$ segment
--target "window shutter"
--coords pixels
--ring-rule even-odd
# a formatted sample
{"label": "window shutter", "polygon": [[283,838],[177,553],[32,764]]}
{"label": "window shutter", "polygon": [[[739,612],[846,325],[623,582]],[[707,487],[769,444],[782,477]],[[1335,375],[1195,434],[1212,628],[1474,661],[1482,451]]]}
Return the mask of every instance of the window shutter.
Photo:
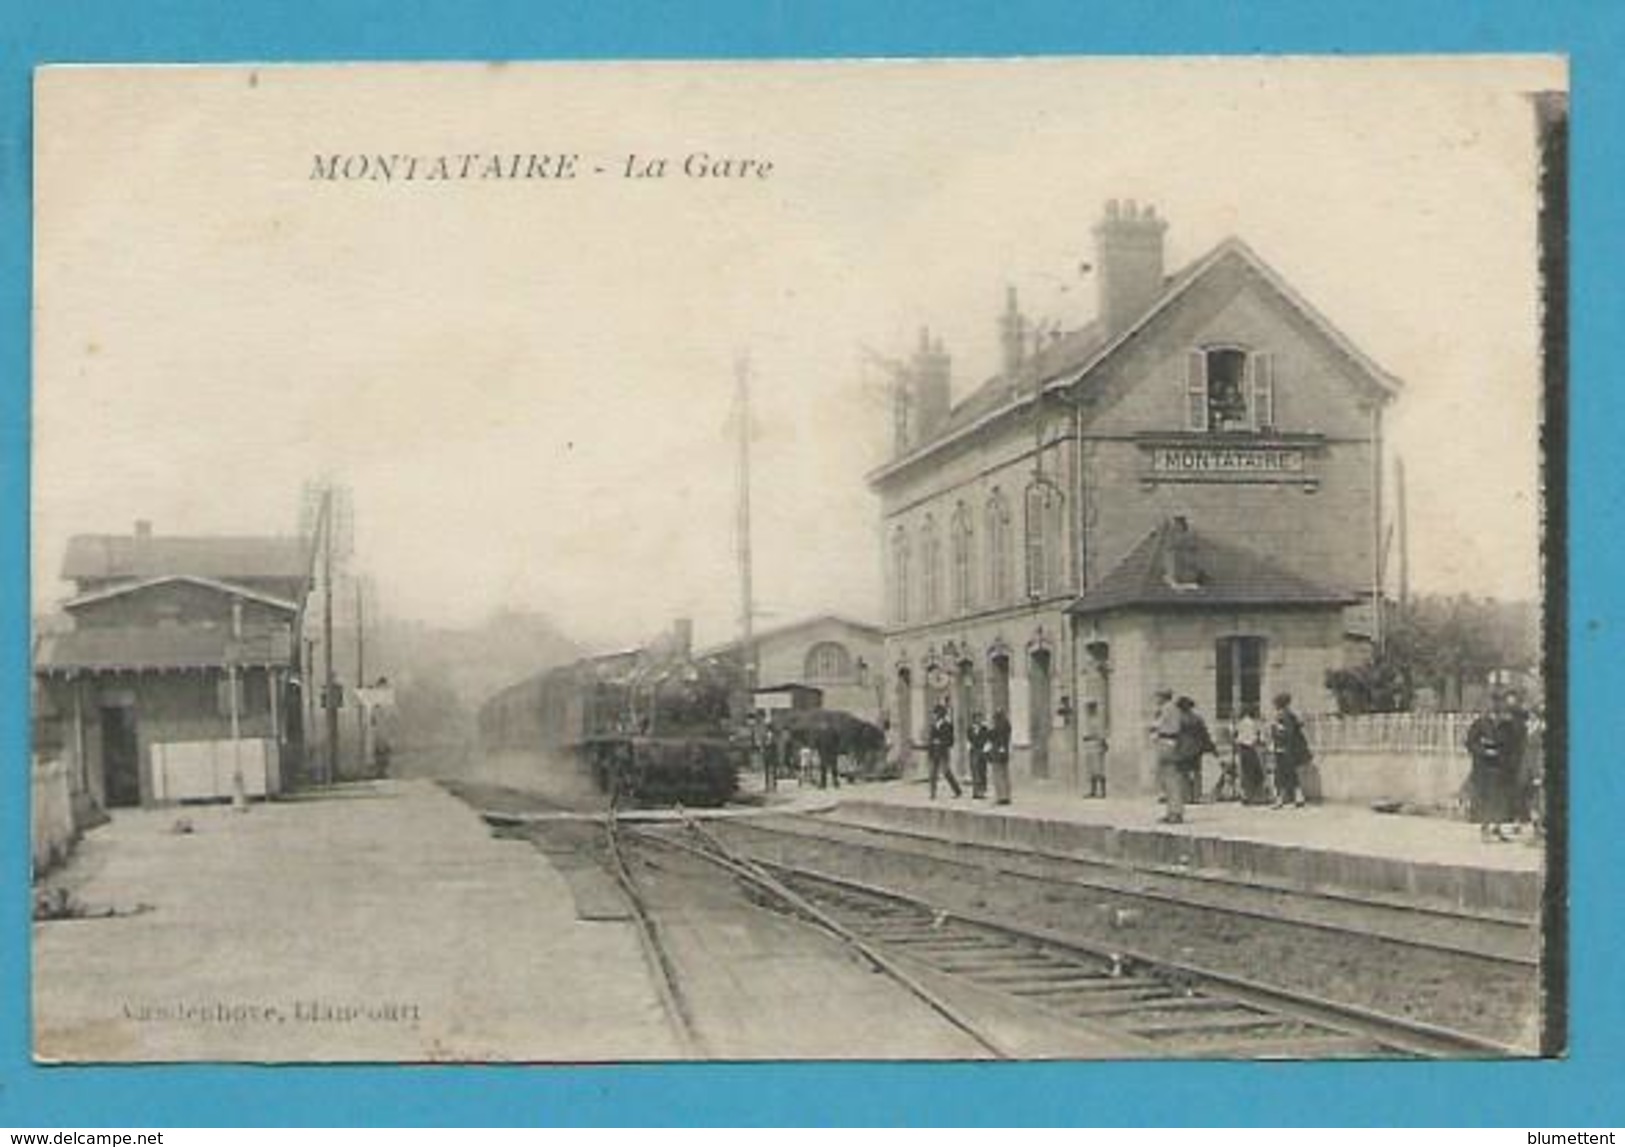
{"label": "window shutter", "polygon": [[1208,429],[1208,408],[1206,354],[1200,350],[1193,350],[1188,354],[1187,377],[1187,429],[1194,431],[1204,431]]}
{"label": "window shutter", "polygon": [[1262,430],[1270,429],[1275,426],[1275,414],[1273,384],[1273,357],[1267,353],[1259,353],[1252,356],[1249,361],[1251,373],[1252,399],[1251,405],[1254,428]]}

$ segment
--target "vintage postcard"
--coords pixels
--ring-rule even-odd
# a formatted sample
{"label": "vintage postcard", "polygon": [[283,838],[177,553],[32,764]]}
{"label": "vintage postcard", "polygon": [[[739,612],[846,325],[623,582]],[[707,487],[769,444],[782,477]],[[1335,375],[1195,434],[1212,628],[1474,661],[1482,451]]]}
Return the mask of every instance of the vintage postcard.
{"label": "vintage postcard", "polygon": [[152,1062],[1480,1058],[1565,1052],[1563,839],[1563,728],[1545,524],[1560,502],[1566,286],[1567,65],[1559,58],[1413,56],[42,68],[36,75],[32,545],[33,1053],[47,1063]]}

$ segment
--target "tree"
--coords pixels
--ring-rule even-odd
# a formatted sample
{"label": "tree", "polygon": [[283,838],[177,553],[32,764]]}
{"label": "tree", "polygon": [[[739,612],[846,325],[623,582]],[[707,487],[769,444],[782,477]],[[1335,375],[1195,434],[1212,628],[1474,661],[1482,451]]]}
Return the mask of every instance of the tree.
{"label": "tree", "polygon": [[1537,609],[1529,602],[1505,602],[1463,595],[1420,595],[1402,609],[1395,607],[1387,618],[1385,645],[1367,664],[1328,672],[1325,684],[1337,697],[1340,711],[1347,713],[1405,711],[1413,707],[1418,690],[1429,688],[1450,708],[1460,704],[1465,685],[1485,683],[1497,670],[1532,671],[1538,667],[1539,625]]}

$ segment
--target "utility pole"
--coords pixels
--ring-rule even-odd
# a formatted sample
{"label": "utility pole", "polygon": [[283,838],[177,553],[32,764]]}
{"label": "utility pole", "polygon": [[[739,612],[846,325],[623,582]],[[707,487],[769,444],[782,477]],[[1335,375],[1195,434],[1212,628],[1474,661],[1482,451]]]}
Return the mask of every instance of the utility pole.
{"label": "utility pole", "polygon": [[747,703],[753,712],[757,670],[754,637],[753,583],[751,538],[750,409],[750,366],[748,356],[741,355],[736,362],[737,403],[739,414],[739,448],[738,557],[740,573],[742,648],[746,683]]}
{"label": "utility pole", "polygon": [[248,810],[242,761],[241,732],[240,662],[243,648],[242,603],[240,599],[232,598],[232,637],[227,660],[227,687],[229,691],[229,707],[233,765],[232,784],[232,809],[240,813]]}
{"label": "utility pole", "polygon": [[359,575],[355,581],[356,664],[357,714],[358,737],[357,741],[358,763],[358,775],[365,775],[367,766],[368,720],[369,714],[367,706],[360,701],[361,691],[365,686],[365,654],[363,584]]}
{"label": "utility pole", "polygon": [[333,626],[333,490],[330,485],[323,492],[324,628],[324,648],[325,668],[323,694],[323,704],[326,715],[325,780],[327,784],[334,784],[338,777],[339,712],[334,661]]}
{"label": "utility pole", "polygon": [[1399,553],[1398,558],[1398,598],[1401,615],[1405,612],[1409,604],[1408,520],[1406,496],[1405,468],[1403,458],[1395,457],[1396,511]]}
{"label": "utility pole", "polygon": [[[305,705],[305,720],[302,732],[302,751],[304,755],[304,768],[314,771],[314,756],[312,748],[317,726],[317,690],[314,686],[316,677],[315,638],[305,638],[303,665],[301,681]],[[316,777],[311,775],[310,780],[315,781]]]}

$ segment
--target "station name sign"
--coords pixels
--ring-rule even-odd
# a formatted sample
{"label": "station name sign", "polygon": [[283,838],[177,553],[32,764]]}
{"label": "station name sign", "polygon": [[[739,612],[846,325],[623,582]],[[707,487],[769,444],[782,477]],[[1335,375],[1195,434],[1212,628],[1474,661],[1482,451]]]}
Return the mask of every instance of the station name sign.
{"label": "station name sign", "polygon": [[1270,440],[1264,441],[1201,441],[1199,435],[1147,438],[1140,441],[1146,455],[1146,467],[1141,475],[1146,483],[1264,483],[1301,484],[1308,488],[1318,487],[1319,473],[1310,456],[1319,442]]}
{"label": "station name sign", "polygon": [[1298,477],[1305,471],[1305,457],[1302,449],[1279,449],[1209,448],[1178,446],[1159,446],[1153,450],[1153,469],[1160,474],[1244,473],[1277,474]]}

